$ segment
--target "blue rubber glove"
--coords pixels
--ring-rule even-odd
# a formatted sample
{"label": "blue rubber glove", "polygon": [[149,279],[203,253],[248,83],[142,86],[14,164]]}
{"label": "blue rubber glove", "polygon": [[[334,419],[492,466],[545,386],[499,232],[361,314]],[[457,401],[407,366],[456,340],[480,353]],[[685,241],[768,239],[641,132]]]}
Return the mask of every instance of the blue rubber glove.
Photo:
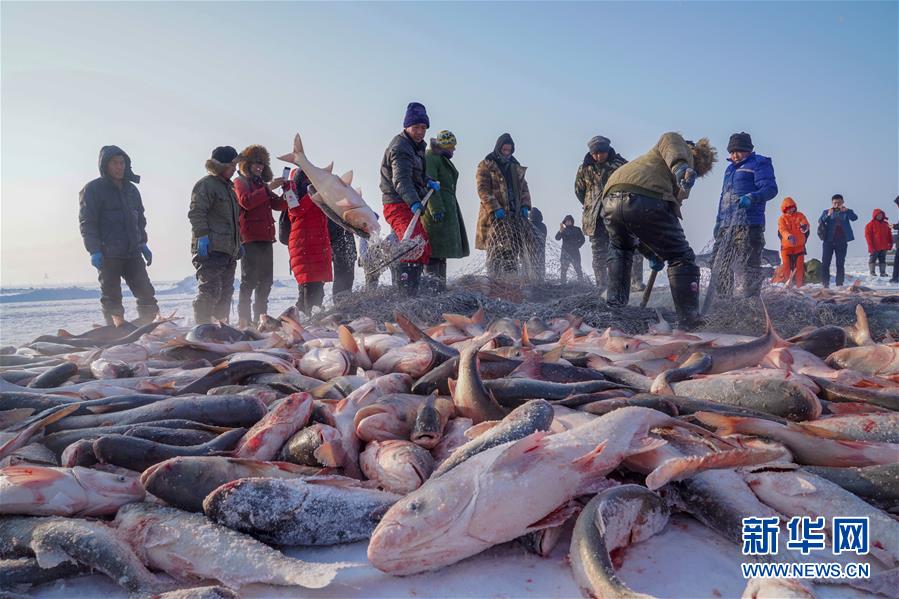
{"label": "blue rubber glove", "polygon": [[242,243],[239,248],[237,259],[240,260],[244,258],[246,254],[244,245]]}
{"label": "blue rubber glove", "polygon": [[198,239],[197,244],[197,253],[199,257],[203,258],[207,258],[209,255],[209,251],[210,241],[208,236],[203,236]]}
{"label": "blue rubber glove", "polygon": [[648,259],[648,261],[651,269],[657,272],[662,271],[665,267],[665,263],[662,259],[657,256],[653,256]]}
{"label": "blue rubber glove", "polygon": [[505,218],[506,214],[505,210],[502,207],[494,211],[494,216],[497,220],[501,220]]}
{"label": "blue rubber glove", "polygon": [[681,163],[674,171],[675,178],[677,182],[678,187],[687,192],[693,187],[696,179],[696,172],[685,163]]}
{"label": "blue rubber glove", "polygon": [[414,202],[410,207],[413,213],[417,213],[421,211],[422,207],[422,206],[421,202]]}
{"label": "blue rubber glove", "polygon": [[441,211],[433,213],[432,217],[434,222],[438,222],[438,223],[443,221],[445,216],[445,212]]}
{"label": "blue rubber glove", "polygon": [[153,256],[152,257],[152,253],[146,244],[142,244],[139,249],[144,258],[145,262],[148,267],[151,265]]}
{"label": "blue rubber glove", "polygon": [[90,258],[92,266],[99,270],[101,269],[103,261],[103,257],[102,252],[96,252],[91,254]]}
{"label": "blue rubber glove", "polygon": [[528,218],[530,210],[531,209],[527,206],[522,206],[520,210],[521,216],[524,218]]}
{"label": "blue rubber glove", "polygon": [[751,206],[752,202],[752,198],[748,195],[744,195],[739,198],[738,203],[738,207],[741,209],[747,209]]}
{"label": "blue rubber glove", "polygon": [[431,189],[435,192],[439,192],[441,187],[439,182],[435,180],[429,180],[427,184],[427,187]]}

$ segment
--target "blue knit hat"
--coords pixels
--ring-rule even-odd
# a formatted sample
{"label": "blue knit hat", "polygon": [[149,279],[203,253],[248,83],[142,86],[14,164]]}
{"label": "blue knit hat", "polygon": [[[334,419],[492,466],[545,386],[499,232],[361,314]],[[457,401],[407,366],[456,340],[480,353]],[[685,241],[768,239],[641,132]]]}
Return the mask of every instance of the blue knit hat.
{"label": "blue knit hat", "polygon": [[430,125],[429,119],[424,105],[417,102],[410,102],[407,107],[403,124],[404,129],[417,124],[423,124],[428,128]]}

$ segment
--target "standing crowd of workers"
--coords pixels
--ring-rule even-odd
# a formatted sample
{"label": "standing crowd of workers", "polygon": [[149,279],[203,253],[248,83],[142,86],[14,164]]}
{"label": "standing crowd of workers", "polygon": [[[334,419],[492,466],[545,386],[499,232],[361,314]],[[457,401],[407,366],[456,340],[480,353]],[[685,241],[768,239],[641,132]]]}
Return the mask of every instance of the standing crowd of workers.
{"label": "standing crowd of workers", "polygon": [[[277,239],[288,246],[291,271],[298,284],[298,309],[308,314],[324,300],[324,283],[333,281],[333,294],[351,292],[358,254],[354,236],[327,216],[311,198],[316,192],[300,168],[274,178],[267,149],[253,144],[240,152],[230,146],[216,147],[205,165],[207,174],[195,184],[190,199],[191,246],[198,287],[194,311],[195,322],[229,321],[237,263],[241,264],[237,314],[241,328],[256,324],[266,311],[273,282],[273,247]],[[680,327],[690,328],[700,323],[700,270],[681,224],[681,208],[697,180],[710,172],[718,156],[706,137],[694,142],[669,131],[646,153],[629,162],[615,151],[609,138],[594,135],[575,177],[575,196],[583,207],[582,228],[567,214],[554,238],[561,242],[561,281],[566,283],[569,267],[584,281],[579,251],[589,237],[595,283],[611,305],[627,305],[631,290],[643,290],[643,256],[655,272],[665,268]],[[413,101],[406,109],[402,129],[387,146],[379,169],[384,218],[399,239],[416,220],[412,234],[426,239],[421,256],[399,263],[392,271],[394,284],[410,297],[419,293],[423,273],[445,287],[448,260],[469,256],[468,238],[456,192],[459,173],[452,160],[458,139],[447,129],[425,142],[430,121],[424,105]],[[144,209],[130,157],[118,146],[103,146],[99,160],[100,177],[85,185],[80,194],[80,230],[92,264],[99,272],[102,311],[108,323],[118,325],[124,321],[121,284],[123,278],[137,300],[139,321],[150,321],[159,313],[154,290],[146,269],[153,262],[147,239]],[[717,297],[758,296],[761,290],[766,204],[778,194],[772,160],[755,152],[750,134],[734,133],[727,144],[728,162],[717,211],[712,256],[713,290]],[[480,202],[474,246],[486,252],[488,276],[526,276],[536,281],[545,278],[547,228],[540,210],[533,206],[524,168],[515,157],[515,142],[509,133],[501,134],[493,150],[478,164],[475,179]],[[806,246],[811,225],[792,197],[785,197],[778,222],[782,261],[772,281],[798,286],[804,283]],[[822,283],[829,287],[831,261],[836,257],[836,286],[844,284],[847,247],[854,238],[851,223],[859,218],[837,193],[818,220],[817,234],[823,242]],[[893,246],[893,230],[883,210],[876,209],[865,229],[871,275],[886,276],[886,254]],[[366,284],[376,284],[377,275],[367,274]],[[891,282],[899,282],[895,260]]]}

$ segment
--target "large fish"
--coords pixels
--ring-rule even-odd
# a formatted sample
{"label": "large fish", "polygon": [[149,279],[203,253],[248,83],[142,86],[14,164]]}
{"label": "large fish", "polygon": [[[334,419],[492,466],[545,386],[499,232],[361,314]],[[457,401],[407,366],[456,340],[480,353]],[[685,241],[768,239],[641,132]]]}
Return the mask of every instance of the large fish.
{"label": "large fish", "polygon": [[0,514],[76,516],[97,516],[114,514],[123,504],[144,500],[144,491],[140,484],[137,473],[125,470],[104,471],[80,467],[68,468],[43,467],[31,465],[18,465],[0,469]]}
{"label": "large fish", "polygon": [[65,362],[49,369],[33,379],[28,386],[34,388],[51,388],[59,386],[78,374],[79,368],[74,362]]}
{"label": "large fish", "polygon": [[[676,395],[762,411],[772,415],[796,421],[812,420],[820,416],[822,409],[820,402],[815,394],[807,385],[797,382],[798,376],[794,374],[788,378],[781,376],[776,377],[761,373],[729,373],[674,383],[672,387]],[[781,371],[769,370],[775,375]]]}
{"label": "large fish", "polygon": [[610,552],[642,541],[662,531],[668,523],[670,510],[666,502],[654,493],[638,485],[624,485],[604,491],[593,498],[580,514],[572,534],[570,549],[570,560],[574,577],[585,598],[608,597],[635,599],[649,599],[650,596],[634,592],[617,577]]}
{"label": "large fish", "polygon": [[313,588],[323,588],[331,582],[344,564],[318,564],[291,558],[243,534],[214,523],[203,515],[145,503],[127,505],[119,510],[114,522],[119,532],[131,545],[146,564],[153,569],[162,571],[177,579],[187,580],[192,579],[216,580],[234,589],[254,583]]}
{"label": "large fish", "polygon": [[[301,137],[298,132],[294,139],[293,152],[279,157],[280,160],[296,165],[306,174],[316,191],[311,200],[321,208],[335,223],[348,227],[357,234],[366,239],[372,238],[376,240],[380,237],[380,228],[377,217],[361,196],[360,192],[351,188],[352,170],[339,178],[332,173],[333,163],[324,169],[314,166],[305,155]],[[303,195],[306,190],[300,190],[298,194]]]}
{"label": "large fish", "polygon": [[826,359],[826,363],[835,368],[849,368],[865,374],[886,376],[899,374],[899,344],[882,345],[868,345],[860,347],[844,348],[833,353]]}
{"label": "large fish", "polygon": [[785,445],[800,464],[826,466],[859,467],[899,462],[899,445],[887,443],[843,440],[817,431],[810,426],[806,427],[792,423],[782,424],[766,420],[704,412],[698,412],[694,415],[701,423],[718,428],[719,434],[726,435],[737,433],[768,437]]}
{"label": "large fish", "polygon": [[136,471],[142,471],[157,463],[178,456],[195,456],[212,455],[232,450],[245,433],[247,429],[232,429],[201,445],[187,446],[167,445],[139,438],[116,434],[103,436],[93,441],[93,453],[100,462],[116,465]]}
{"label": "large fish", "polygon": [[[787,516],[831,517],[835,516],[856,517],[865,517],[869,519],[870,553],[888,567],[892,567],[899,558],[899,523],[884,512],[872,506],[834,483],[810,473],[799,470],[776,469],[745,469],[744,477],[751,488],[761,501]],[[825,533],[830,535],[832,527],[825,527]]]}
{"label": "large fish", "polygon": [[850,468],[811,466],[805,466],[803,469],[838,485],[856,495],[876,502],[893,506],[899,504],[899,463],[859,468]]}
{"label": "large fish", "polygon": [[196,430],[211,433],[227,432],[228,428],[211,426],[187,420],[168,419],[141,423],[130,424],[58,431],[46,436],[41,440],[41,444],[45,446],[57,455],[60,456],[68,446],[80,440],[92,440],[108,434],[126,434],[130,431],[137,428],[143,428],[150,425],[154,428],[166,428],[178,430]]}
{"label": "large fish", "polygon": [[274,458],[287,440],[295,433],[306,425],[312,412],[313,404],[313,397],[307,393],[297,393],[283,399],[273,406],[269,413],[251,428],[238,443],[234,453],[234,457],[261,460],[270,460]]}
{"label": "large fish", "polygon": [[885,408],[894,411],[899,411],[899,389],[891,388],[856,387],[842,384],[824,378],[812,376],[812,380],[821,388],[821,398],[834,402],[856,402]]}
{"label": "large fish", "polygon": [[[428,398],[413,394],[389,394],[358,410],[354,419],[354,423],[357,437],[363,441],[408,440],[412,433],[419,410],[422,406],[426,405]],[[444,409],[452,413],[452,404],[449,400],[441,399],[441,403],[449,403],[449,407]]]}
{"label": "large fish", "polygon": [[46,518],[10,517],[0,519],[0,550],[4,557],[19,557],[34,554],[40,568],[55,568],[64,563],[77,564],[89,569],[105,574],[120,586],[133,593],[147,595],[164,590],[170,586],[149,572],[129,545],[118,536],[112,528],[102,522],[60,517]]}
{"label": "large fish", "polygon": [[86,568],[76,563],[63,562],[51,568],[42,568],[35,558],[23,557],[11,559],[0,559],[0,588],[7,590],[22,590],[30,586],[70,577],[88,572]]}
{"label": "large fish", "polygon": [[418,408],[410,437],[411,441],[427,449],[432,449],[439,443],[446,425],[455,412],[454,405],[451,400],[430,396]]}
{"label": "large fish", "polygon": [[294,434],[281,448],[279,459],[295,464],[310,466],[338,468],[344,463],[345,457],[341,443],[341,434],[337,429],[329,425],[320,423],[314,423]]}
{"label": "large fish", "polygon": [[250,534],[265,542],[280,545],[329,545],[353,542],[368,539],[381,517],[401,497],[392,493],[366,488],[358,481],[337,476],[323,476],[303,479],[285,480],[269,478],[252,478],[226,483],[209,494],[203,504],[205,514],[213,520],[230,528]]}
{"label": "large fish", "polygon": [[477,342],[473,342],[462,350],[459,360],[458,373],[459,377],[454,386],[450,386],[456,410],[461,416],[471,419],[476,424],[488,420],[501,420],[507,413],[496,401],[485,387],[479,371],[480,363],[478,353],[480,346]]}
{"label": "large fish", "polygon": [[819,419],[798,425],[807,430],[811,429],[826,436],[829,431],[837,438],[842,438],[851,440],[870,441],[899,444],[899,413],[891,412],[837,416]]}
{"label": "large fish", "polygon": [[178,396],[193,393],[204,394],[212,388],[239,383],[244,379],[251,376],[265,373],[286,372],[285,368],[278,364],[260,360],[241,359],[241,360],[223,362],[204,375],[178,390]]}
{"label": "large fish", "polygon": [[244,478],[264,477],[269,478],[296,478],[318,474],[321,469],[280,462],[268,462],[219,456],[186,456],[172,458],[149,467],[140,475],[140,481],[147,492],[174,507],[189,511],[202,512],[203,501],[208,494],[225,483]]}
{"label": "large fish", "polygon": [[[571,515],[571,499],[606,485],[605,476],[630,455],[651,449],[662,442],[649,436],[650,428],[665,426],[681,426],[686,424],[654,410],[628,406],[566,432],[548,436],[540,431],[513,443],[495,447],[472,457],[441,477],[431,479],[416,491],[408,495],[389,510],[373,534],[368,550],[369,561],[378,569],[396,575],[412,574],[442,567],[533,531],[561,524]],[[528,500],[510,503],[510,497],[526,496]]]}

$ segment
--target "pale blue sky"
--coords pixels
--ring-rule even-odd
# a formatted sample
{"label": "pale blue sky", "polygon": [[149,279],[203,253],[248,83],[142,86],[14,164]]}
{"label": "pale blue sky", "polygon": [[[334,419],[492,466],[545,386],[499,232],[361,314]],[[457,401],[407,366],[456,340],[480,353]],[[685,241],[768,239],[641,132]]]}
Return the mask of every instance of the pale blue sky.
{"label": "pale blue sky", "polygon": [[[118,144],[131,154],[147,211],[154,279],[176,279],[191,273],[187,211],[190,192],[213,146],[263,143],[274,155],[288,151],[294,131],[302,132],[310,160],[322,166],[333,160],[337,171],[353,170],[368,202],[379,210],[378,169],[384,147],[401,126],[404,108],[411,99],[426,104],[434,133],[447,127],[460,139],[455,161],[460,173],[459,196],[472,239],[476,215],[475,168],[504,130],[514,135],[518,158],[526,167],[534,204],[543,209],[551,232],[568,212],[580,217],[572,180],[591,136],[604,133],[628,159],[647,151],[663,131],[676,130],[693,139],[708,135],[723,155],[730,132],[749,130],[760,153],[772,156],[781,192],[768,208],[768,247],[775,247],[780,199],[790,194],[812,221],[839,191],[859,214],[858,239],[874,207],[883,207],[894,220],[899,168],[897,153],[897,2],[443,3],[1,3],[2,32],[0,270],[3,286],[42,280],[45,272],[54,283],[96,278],[77,231],[77,191],[96,174],[97,151],[103,144]],[[724,169],[722,162],[695,189],[684,210],[684,229],[697,252],[709,241]],[[285,247],[277,246],[276,276],[289,276]],[[850,255],[865,254],[864,241],[851,245]],[[809,254],[818,255],[820,245],[813,234]]]}

